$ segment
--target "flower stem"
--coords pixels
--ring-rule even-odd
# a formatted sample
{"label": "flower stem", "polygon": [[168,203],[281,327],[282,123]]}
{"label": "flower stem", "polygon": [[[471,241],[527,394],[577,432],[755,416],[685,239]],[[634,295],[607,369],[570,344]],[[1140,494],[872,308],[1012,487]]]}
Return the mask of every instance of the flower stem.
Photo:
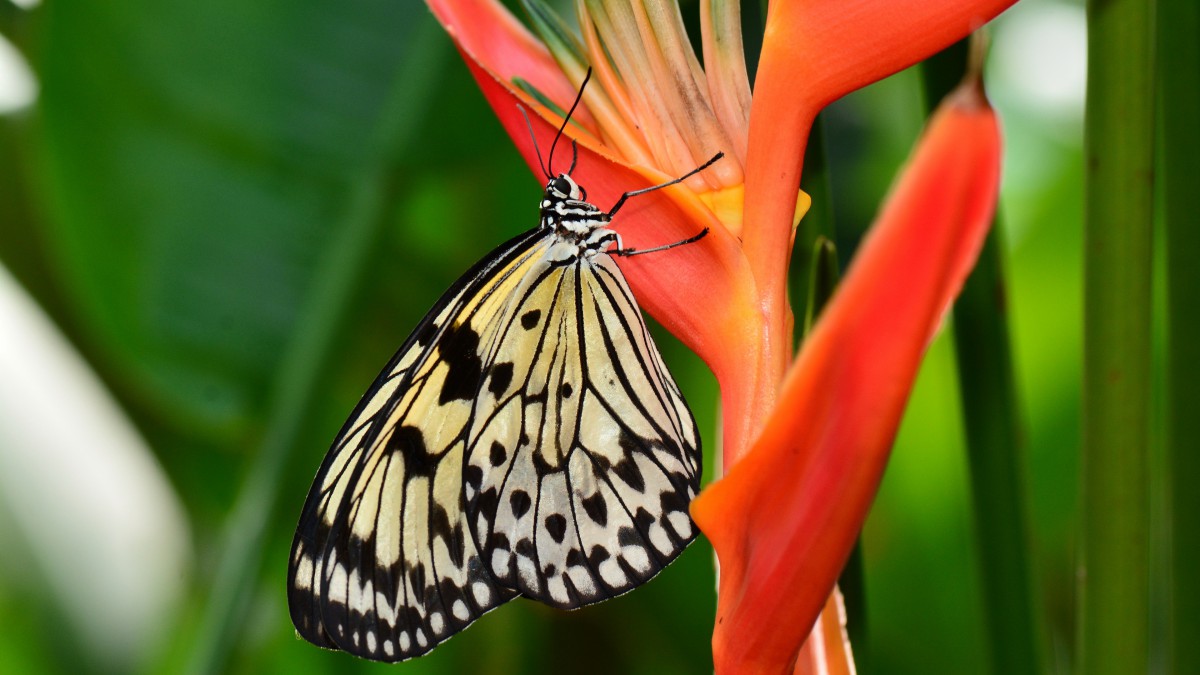
{"label": "flower stem", "polygon": [[[800,188],[812,197],[811,206],[799,223],[794,242],[793,258],[790,271],[790,294],[797,315],[805,319],[800,331],[801,341],[806,335],[832,291],[832,286],[825,292],[813,289],[820,284],[835,283],[839,275],[835,245],[836,239],[831,175],[825,154],[824,127],[822,116],[818,115],[812,129],[807,146]],[[832,270],[832,279],[816,272],[817,265],[832,262],[832,267],[826,266],[826,271]],[[827,258],[826,253],[833,253],[832,259]]]}
{"label": "flower stem", "polygon": [[954,321],[956,355],[968,454],[978,556],[991,646],[993,673],[1042,672],[1042,621],[1034,593],[1036,577],[1032,563],[1023,435],[1020,425],[1008,327],[1002,245],[995,229],[988,236],[978,262],[955,306]]}
{"label": "flower stem", "polygon": [[[993,673],[1034,673],[1043,671],[1042,622],[1035,599],[1024,451],[1010,343],[1002,246],[996,217],[975,268],[964,285],[954,310],[955,344],[971,484],[971,496],[976,528],[976,542],[990,647],[990,660]],[[968,67],[968,41],[963,40],[923,63],[925,101],[931,110],[961,81]]]}
{"label": "flower stem", "polygon": [[1200,662],[1200,590],[1200,489],[1200,453],[1200,393],[1195,384],[1200,374],[1200,303],[1195,292],[1200,288],[1200,269],[1193,260],[1200,249],[1200,230],[1196,226],[1196,214],[1200,212],[1200,163],[1200,136],[1194,126],[1200,115],[1200,48],[1195,40],[1200,31],[1200,6],[1193,0],[1161,0],[1158,4],[1159,63],[1172,65],[1159,70],[1160,152],[1159,176],[1162,182],[1162,222],[1164,226],[1167,273],[1167,427],[1166,436],[1168,472],[1171,492],[1172,586],[1170,596],[1173,602],[1170,615],[1172,672],[1183,673]]}
{"label": "flower stem", "polygon": [[1082,498],[1082,543],[1077,633],[1078,674],[1091,675],[1108,673],[1129,675],[1148,671],[1149,583],[1148,579],[1149,519],[1148,474],[1151,383],[1151,300],[1154,95],[1152,36],[1152,4],[1139,0],[1091,0],[1088,4],[1089,45],[1085,137],[1085,249]]}

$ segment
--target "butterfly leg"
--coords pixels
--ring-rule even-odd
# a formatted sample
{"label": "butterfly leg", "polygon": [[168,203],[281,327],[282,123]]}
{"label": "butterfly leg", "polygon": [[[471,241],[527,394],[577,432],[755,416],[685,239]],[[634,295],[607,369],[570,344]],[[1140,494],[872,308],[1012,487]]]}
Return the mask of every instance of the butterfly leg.
{"label": "butterfly leg", "polygon": [[700,233],[679,241],[647,249],[621,248],[619,236],[617,242],[618,248],[608,252],[612,255],[616,255],[628,257],[667,250],[676,247],[696,242],[708,234],[709,228],[705,227]]}
{"label": "butterfly leg", "polygon": [[698,167],[679,177],[667,182],[650,187],[624,193],[607,213],[607,215],[610,219],[621,208],[628,198],[657,190],[680,183],[707,168],[723,157],[723,152],[718,152],[716,155]]}

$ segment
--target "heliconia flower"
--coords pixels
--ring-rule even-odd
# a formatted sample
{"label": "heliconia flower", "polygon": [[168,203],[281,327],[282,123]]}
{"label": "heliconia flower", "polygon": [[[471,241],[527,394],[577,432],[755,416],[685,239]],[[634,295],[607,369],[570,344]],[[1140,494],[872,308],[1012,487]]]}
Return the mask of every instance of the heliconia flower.
{"label": "heliconia flower", "polygon": [[[713,544],[722,563],[714,652],[719,663],[757,664],[764,673],[789,662],[845,562],[874,495],[923,353],[970,271],[992,220],[999,177],[999,138],[996,118],[977,87],[968,83],[946,101],[934,115],[908,167],[789,372],[781,388],[775,413],[745,456],[692,504],[693,516]],[[769,615],[777,629],[765,632],[751,627]]]}
{"label": "heliconia flower", "polygon": [[[737,1],[701,0],[702,60],[694,53],[676,3],[576,0],[581,35],[574,34],[538,0],[524,0],[536,37],[495,0],[426,0],[454,41],[499,119],[536,174],[542,174],[535,145],[547,150],[589,66],[595,73],[566,132],[579,143],[575,176],[592,202],[605,209],[623,194],[686,174],[722,151],[724,158],[684,183],[630,200],[613,223],[628,247],[640,248],[682,240],[708,226],[710,235],[667,254],[618,259],[641,305],[712,367],[722,390],[724,478],[711,485],[693,504],[692,515],[716,548],[722,569],[713,644],[716,672],[807,672],[815,663],[836,673],[854,669],[842,638],[834,584],[874,496],[923,352],[974,262],[997,197],[999,130],[978,84],[966,85],[938,112],[842,283],[793,364],[792,319],[785,280],[796,224],[809,202],[798,186],[810,127],[821,107],[853,90],[910,65],[970,33],[1016,0],[776,0],[770,4],[753,92],[747,76]],[[559,146],[552,171],[565,171],[571,149]],[[532,140],[521,109],[530,110]]]}

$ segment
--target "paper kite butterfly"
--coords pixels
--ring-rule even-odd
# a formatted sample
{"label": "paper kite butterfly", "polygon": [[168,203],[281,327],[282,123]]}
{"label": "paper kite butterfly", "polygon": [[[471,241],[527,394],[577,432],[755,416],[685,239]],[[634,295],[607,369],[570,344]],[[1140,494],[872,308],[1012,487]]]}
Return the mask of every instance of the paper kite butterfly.
{"label": "paper kite butterfly", "polygon": [[652,341],[635,300],[612,256],[659,251],[699,239],[706,231],[685,241],[640,251],[622,248],[619,235],[607,226],[627,198],[682,181],[721,157],[663,185],[624,194],[607,213],[590,203],[570,173],[551,175],[552,145],[538,227],[499,246],[458,280],[438,301],[371,385],[337,436],[319,470],[303,508],[289,559],[288,598],[292,620],[301,637],[317,645],[380,661],[399,661],[422,655],[501,603],[522,595],[561,609],[577,608],[619,595],[650,579],[681,553],[697,533],[686,509],[700,487],[700,437],[690,411]]}

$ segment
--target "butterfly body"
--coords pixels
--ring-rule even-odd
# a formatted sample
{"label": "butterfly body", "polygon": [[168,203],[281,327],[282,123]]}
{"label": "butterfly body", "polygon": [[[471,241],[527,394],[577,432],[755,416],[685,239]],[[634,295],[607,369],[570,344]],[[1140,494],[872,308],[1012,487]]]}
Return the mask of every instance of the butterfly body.
{"label": "butterfly body", "polygon": [[612,214],[596,208],[568,174],[549,178],[541,203],[539,226],[498,247],[449,289],[390,361],[345,424],[321,466],[302,513],[289,563],[289,607],[299,634],[313,643],[377,660],[398,661],[423,654],[494,607],[520,594],[560,608],[575,608],[621,594],[646,581],[677,556],[696,534],[686,509],[700,486],[700,441],[693,418],[650,337],[630,289],[611,254],[621,253],[620,237],[608,227]]}

